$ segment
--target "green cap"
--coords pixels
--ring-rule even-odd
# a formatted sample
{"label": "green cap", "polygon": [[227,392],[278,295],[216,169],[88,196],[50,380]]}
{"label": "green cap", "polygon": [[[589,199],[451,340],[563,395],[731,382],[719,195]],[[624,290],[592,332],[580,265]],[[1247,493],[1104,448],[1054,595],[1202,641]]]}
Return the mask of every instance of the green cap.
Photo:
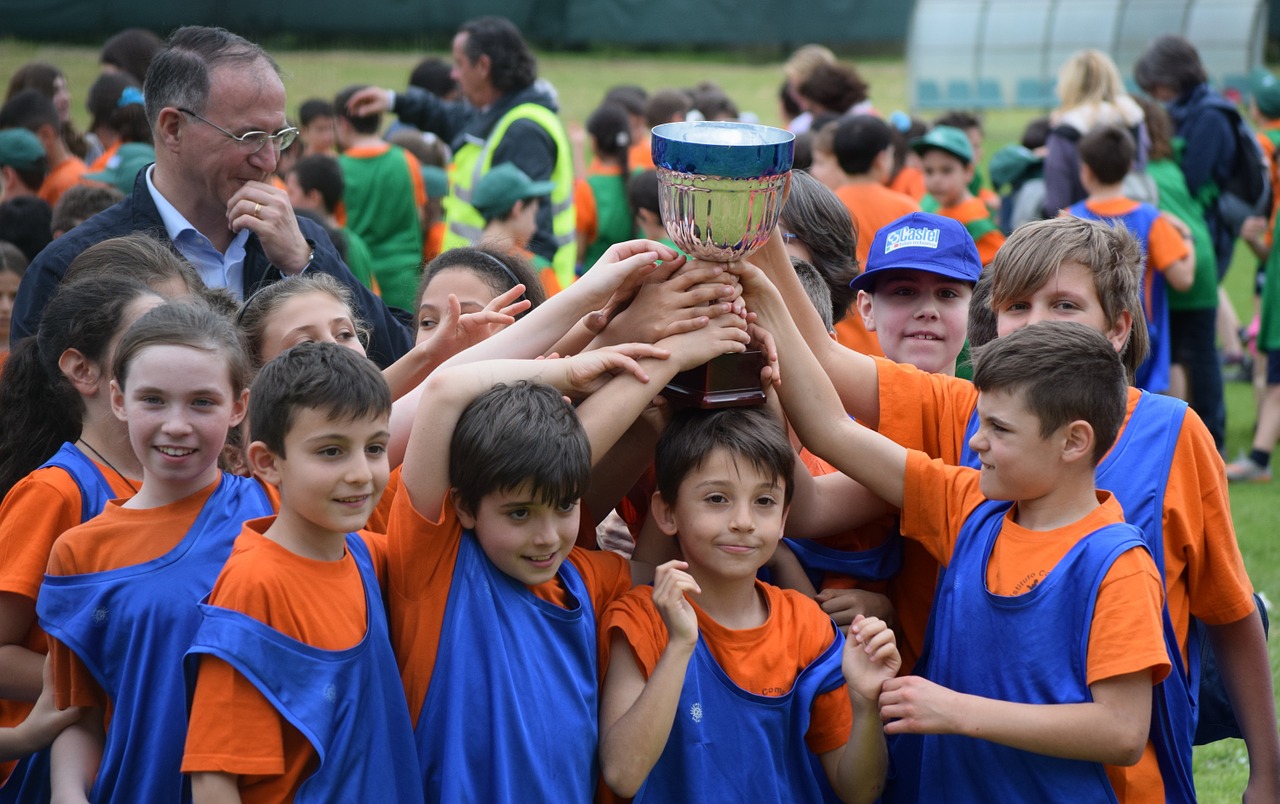
{"label": "green cap", "polygon": [[132,142],[121,145],[104,170],[93,173],[86,173],[83,178],[92,181],[101,182],[115,187],[127,196],[133,192],[138,172],[156,160],[154,148],[146,143]]}
{"label": "green cap", "polygon": [[997,151],[992,157],[988,166],[992,183],[997,189],[1016,183],[1033,170],[1043,164],[1043,158],[1021,145],[1009,145]]}
{"label": "green cap", "polygon": [[33,168],[45,158],[45,151],[40,141],[35,134],[24,128],[8,128],[0,131],[0,166],[8,166],[20,170]]}
{"label": "green cap", "polygon": [[503,163],[494,166],[476,182],[473,195],[473,206],[487,219],[505,211],[519,201],[548,196],[556,186],[553,181],[534,181],[526,174],[512,163]]}
{"label": "green cap", "polygon": [[973,153],[971,144],[966,133],[958,128],[947,126],[936,126],[919,138],[915,139],[910,142],[911,149],[920,155],[931,149],[938,149],[951,154],[967,165],[973,161]]}
{"label": "green cap", "polygon": [[1280,118],[1280,81],[1269,71],[1263,68],[1256,68],[1250,76],[1250,90],[1259,111],[1263,116],[1272,119]]}

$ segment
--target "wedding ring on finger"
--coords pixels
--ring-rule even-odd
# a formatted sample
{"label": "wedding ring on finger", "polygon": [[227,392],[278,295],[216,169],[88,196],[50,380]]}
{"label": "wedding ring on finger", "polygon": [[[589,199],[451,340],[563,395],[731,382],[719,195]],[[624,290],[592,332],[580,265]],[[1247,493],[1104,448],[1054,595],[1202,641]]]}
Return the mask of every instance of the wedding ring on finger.
{"label": "wedding ring on finger", "polygon": [[255,218],[260,217],[259,214],[262,207],[262,203],[255,202],[255,206],[252,213]]}

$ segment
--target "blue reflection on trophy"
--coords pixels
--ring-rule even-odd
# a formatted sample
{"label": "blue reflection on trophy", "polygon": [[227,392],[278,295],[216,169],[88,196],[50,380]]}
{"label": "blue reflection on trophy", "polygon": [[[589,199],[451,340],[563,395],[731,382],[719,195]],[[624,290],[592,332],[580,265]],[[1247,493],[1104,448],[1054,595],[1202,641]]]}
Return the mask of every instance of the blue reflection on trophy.
{"label": "blue reflection on trophy", "polygon": [[[794,156],[794,135],[785,130],[756,124],[703,121],[663,124],[652,130],[652,153],[658,176],[660,213],[666,231],[679,248],[690,257],[719,262],[745,259],[765,243],[777,223]],[[758,350],[719,356],[703,366],[679,374],[663,392],[673,400],[710,408],[760,404],[765,398],[760,386],[760,372],[765,360]]]}

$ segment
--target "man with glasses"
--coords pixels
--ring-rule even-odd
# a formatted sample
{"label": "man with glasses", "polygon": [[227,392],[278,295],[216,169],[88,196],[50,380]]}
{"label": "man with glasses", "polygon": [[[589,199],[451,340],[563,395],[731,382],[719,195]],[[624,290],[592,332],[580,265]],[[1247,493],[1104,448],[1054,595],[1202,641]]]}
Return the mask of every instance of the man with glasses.
{"label": "man with glasses", "polygon": [[262,286],[309,270],[331,274],[350,289],[359,315],[371,330],[368,354],[384,367],[412,346],[412,334],[381,301],[353,277],[319,224],[295,216],[286,192],[269,183],[281,151],[298,136],[285,119],[286,92],[274,60],[258,46],[221,28],[190,26],[176,30],[149,68],[144,87],[145,105],[156,147],[156,163],[138,174],[133,194],[51,244],[31,264],[21,284],[12,319],[11,336],[15,340],[35,332],[43,309],[72,259],[94,242],[142,230],[169,244],[192,264],[208,286],[225,288],[241,300]]}

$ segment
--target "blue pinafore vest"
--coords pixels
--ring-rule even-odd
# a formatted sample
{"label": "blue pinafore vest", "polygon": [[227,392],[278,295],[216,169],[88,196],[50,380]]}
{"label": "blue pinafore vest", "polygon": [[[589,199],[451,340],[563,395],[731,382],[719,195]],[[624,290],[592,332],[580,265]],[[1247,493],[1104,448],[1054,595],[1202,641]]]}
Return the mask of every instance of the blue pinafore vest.
{"label": "blue pinafore vest", "polygon": [[794,539],[788,538],[784,540],[790,548],[816,588],[820,588],[824,573],[837,573],[862,581],[879,581],[891,579],[900,571],[903,561],[903,545],[901,536],[895,532],[888,535],[882,543],[869,549],[856,551],[833,548],[810,539]]}
{"label": "blue pinafore vest", "polygon": [[525,585],[502,572],[489,561],[470,530],[463,533],[447,601],[438,655],[415,733],[427,801],[455,802],[550,801],[568,803],[593,801],[598,773],[598,668],[595,612],[588,590],[578,570],[566,559],[556,575],[568,593],[570,609],[536,598]]}
{"label": "blue pinafore vest", "polygon": [[290,724],[299,730],[316,750],[320,765],[300,786],[294,800],[298,804],[309,802],[369,801],[414,803],[423,801],[422,786],[403,689],[390,641],[377,578],[367,546],[358,535],[347,534],[346,547],[358,567],[365,592],[367,623],[364,637],[352,648],[333,651],[316,648],[291,638],[243,613],[205,604],[199,606],[204,617],[186,657],[188,688],[193,689],[199,654],[211,654],[227,662],[252,683]]}
{"label": "blue pinafore vest", "polygon": [[[1096,469],[1096,486],[1112,492],[1125,513],[1126,522],[1140,529],[1162,579],[1166,582],[1163,531],[1163,504],[1175,448],[1187,407],[1184,401],[1144,391],[1115,445]],[[1196,801],[1192,772],[1192,745],[1196,724],[1200,669],[1199,633],[1194,620],[1188,636],[1189,661],[1184,663],[1166,603],[1162,613],[1163,631],[1172,666],[1167,678],[1154,688],[1150,738],[1158,759],[1168,802]],[[977,457],[967,443],[977,429],[978,419],[976,409],[969,420],[960,463],[977,468]]]}
{"label": "blue pinafore vest", "polygon": [[188,534],[166,554],[148,562],[95,573],[65,576],[46,576],[36,604],[40,626],[75,652],[110,698],[113,708],[99,771],[89,796],[92,802],[176,801],[187,786],[180,772],[186,729],[186,698],[181,659],[200,622],[199,601],[209,593],[244,521],[274,513],[264,490],[254,480],[225,474],[207,501]]}
{"label": "blue pinafore vest", "polygon": [[[1088,643],[1097,592],[1109,568],[1124,551],[1146,546],[1135,526],[1114,524],[1093,532],[1075,544],[1037,587],[1022,595],[1010,597],[991,594],[986,585],[987,564],[1011,502],[984,501],[964,523],[935,601],[927,678],[957,692],[1023,703],[1043,705],[1092,701],[1086,676]],[[1113,802],[1117,800],[1102,763],[1055,758],[1018,750],[980,739],[951,735],[922,735],[920,769],[921,801],[940,797],[956,801]]]}
{"label": "blue pinafore vest", "polygon": [[[95,464],[70,442],[64,442],[56,453],[39,468],[57,467],[67,472],[78,488],[81,499],[81,523],[88,521],[104,509],[107,502],[115,496],[108,482]],[[49,749],[45,748],[20,760],[0,791],[0,804],[32,804],[49,801],[51,795],[50,780]]]}
{"label": "blue pinafore vest", "polygon": [[838,801],[817,756],[812,753],[805,742],[815,697],[843,685],[842,662],[844,638],[832,624],[833,641],[821,655],[799,673],[791,690],[779,697],[759,696],[739,687],[715,660],[701,635],[688,665],[673,726],[664,751],[634,798],[635,802],[725,801],[812,802]]}
{"label": "blue pinafore vest", "polygon": [[[1160,393],[1167,392],[1170,384],[1171,348],[1169,309],[1166,284],[1162,273],[1154,269],[1148,270],[1144,262],[1144,280],[1140,286],[1150,339],[1150,353],[1138,368],[1134,385],[1140,388]],[[1149,239],[1151,227],[1161,214],[1153,205],[1143,204],[1122,216],[1104,217],[1091,212],[1082,201],[1071,206],[1068,211],[1072,216],[1089,220],[1100,220],[1112,226],[1119,222],[1140,241],[1145,256],[1150,253]]]}

